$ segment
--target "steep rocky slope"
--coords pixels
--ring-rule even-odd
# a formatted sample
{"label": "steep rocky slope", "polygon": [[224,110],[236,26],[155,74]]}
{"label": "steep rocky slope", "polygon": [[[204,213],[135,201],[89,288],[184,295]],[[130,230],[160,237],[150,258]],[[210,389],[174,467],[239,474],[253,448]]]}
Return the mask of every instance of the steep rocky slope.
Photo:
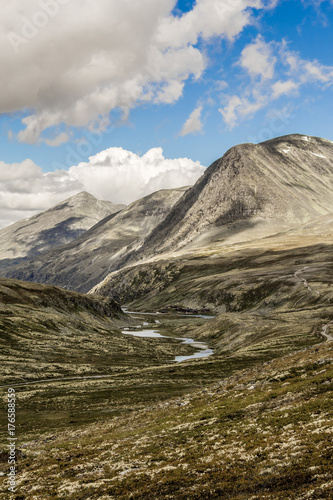
{"label": "steep rocky slope", "polygon": [[16,259],[35,256],[39,254],[72,241],[104,218],[123,209],[125,205],[116,205],[110,202],[98,200],[92,195],[86,192],[82,192],[45,211],[25,220],[17,222],[1,230],[0,231],[0,263],[7,259],[8,266]]}
{"label": "steep rocky slope", "polygon": [[263,237],[333,212],[333,142],[324,139],[294,134],[282,137],[259,144],[243,144],[232,148],[221,158],[212,164],[192,188],[187,191],[166,217],[147,238],[142,249],[128,259],[128,263],[160,253],[181,248],[185,246],[200,247],[204,243],[218,241],[231,243]]}
{"label": "steep rocky slope", "polygon": [[7,271],[3,272],[4,276],[30,281],[54,284],[78,291],[85,292],[105,277],[113,268],[117,268],[118,261],[124,258],[130,252],[141,246],[144,238],[149,234],[156,225],[164,219],[173,206],[188,188],[180,188],[169,190],[162,190],[147,196],[133,203],[119,213],[108,217],[71,243],[55,250],[48,252]]}

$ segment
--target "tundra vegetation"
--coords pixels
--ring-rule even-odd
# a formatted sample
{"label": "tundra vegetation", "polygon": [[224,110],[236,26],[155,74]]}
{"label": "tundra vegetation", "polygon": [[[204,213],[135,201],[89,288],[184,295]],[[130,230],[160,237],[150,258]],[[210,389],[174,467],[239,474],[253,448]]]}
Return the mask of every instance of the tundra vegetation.
{"label": "tundra vegetation", "polygon": [[[155,193],[106,218],[70,243],[21,262],[3,262],[7,278],[0,279],[1,399],[0,481],[6,490],[7,457],[6,446],[6,397],[9,384],[17,393],[17,499],[168,499],[333,499],[332,440],[333,284],[332,252],[333,240],[332,142],[319,138],[291,135],[258,145],[242,145],[232,149],[221,159],[214,163],[193,187]],[[178,340],[186,337],[207,344],[215,352],[211,357],[175,363],[175,356],[194,354],[195,348]],[[164,337],[140,338],[123,333],[152,327]],[[93,287],[87,294],[57,288],[58,283],[85,293]],[[23,278],[30,283],[10,278]]]}

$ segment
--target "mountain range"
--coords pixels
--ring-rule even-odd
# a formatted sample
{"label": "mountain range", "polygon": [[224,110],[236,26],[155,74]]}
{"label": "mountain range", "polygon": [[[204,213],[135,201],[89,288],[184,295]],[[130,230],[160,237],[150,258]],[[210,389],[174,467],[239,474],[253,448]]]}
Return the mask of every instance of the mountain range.
{"label": "mountain range", "polygon": [[[5,402],[9,385],[17,390],[19,447],[16,451],[22,473],[17,476],[21,498],[32,489],[39,498],[99,498],[106,497],[134,498],[255,498],[332,498],[332,479],[330,430],[332,426],[333,230],[333,142],[320,138],[295,134],[256,144],[237,145],[209,167],[194,186],[157,191],[124,207],[97,200],[84,192],[42,213],[0,231],[0,373],[5,385],[0,386],[0,396]],[[7,408],[0,409],[0,485],[5,484],[8,467]],[[192,356],[199,346],[208,346],[209,358]]]}
{"label": "mountain range", "polygon": [[126,205],[116,205],[111,202],[98,200],[92,195],[86,192],[83,192],[71,197],[43,212],[33,216],[25,220],[17,222],[1,230],[0,231],[0,261],[8,261],[8,265],[20,259],[25,258],[34,257],[49,250],[70,242],[84,233],[102,219],[123,209]]}
{"label": "mountain range", "polygon": [[327,140],[294,134],[258,144],[244,144],[233,147],[221,158],[212,164],[198,181],[176,204],[165,219],[150,234],[140,252],[140,257],[182,248],[201,248],[205,243],[220,242],[227,244],[256,239],[294,227],[333,212],[333,182],[332,175],[333,153],[333,143]]}
{"label": "mountain range", "polygon": [[[11,267],[7,266],[3,273],[4,276],[24,280],[52,284],[83,292],[89,291],[94,285],[102,280],[113,268],[117,268],[117,262],[131,252],[142,245],[144,239],[166,216],[178,199],[183,195],[187,188],[180,188],[171,190],[162,190],[147,196],[131,204],[115,214],[108,215],[80,236],[68,244],[42,254]],[[50,230],[51,235],[56,230]],[[44,219],[44,213],[40,217]]]}
{"label": "mountain range", "polygon": [[[100,283],[108,274],[133,265],[161,257],[169,258],[176,253],[194,253],[208,247],[218,248],[257,241],[270,236],[302,229],[302,234],[311,233],[320,224],[324,224],[327,229],[333,209],[333,183],[332,179],[333,145],[329,140],[296,134],[282,137],[259,144],[243,144],[232,148],[221,158],[211,165],[193,187],[160,191],[135,202],[114,215],[120,207],[111,206],[106,202],[99,202],[85,193],[77,196],[75,202],[82,197],[82,205],[78,204],[70,217],[65,218],[63,212],[70,204],[71,200],[31,219],[2,230],[3,249],[0,253],[3,276],[31,281],[54,284],[85,293]],[[15,255],[25,257],[24,262],[3,260],[15,256],[12,247],[16,248]],[[24,245],[25,231],[35,236]],[[91,227],[86,227],[92,223],[91,206],[95,209],[94,221],[98,223]],[[80,206],[86,206],[85,218],[78,215]],[[96,221],[104,209],[110,212],[104,219]],[[73,240],[52,252],[54,245],[60,245],[67,239]],[[56,213],[62,213],[62,219],[52,222]],[[36,227],[39,238],[37,243],[34,231]],[[96,210],[97,204],[102,211]],[[83,201],[89,197],[89,203]]]}

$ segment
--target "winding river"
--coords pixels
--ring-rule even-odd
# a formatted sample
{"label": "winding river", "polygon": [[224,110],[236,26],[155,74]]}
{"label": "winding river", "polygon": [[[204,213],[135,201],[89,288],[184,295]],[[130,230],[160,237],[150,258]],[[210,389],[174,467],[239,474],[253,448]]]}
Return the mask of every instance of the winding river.
{"label": "winding river", "polygon": [[[181,356],[177,356],[171,361],[178,362],[202,358],[206,358],[214,354],[213,350],[209,348],[207,344],[195,340],[191,338],[165,336],[160,334],[156,329],[156,326],[161,322],[157,319],[154,319],[155,324],[150,324],[144,321],[132,329],[128,328],[124,328],[121,330],[124,335],[130,335],[143,338],[166,338],[174,340],[178,340],[183,344],[190,344],[199,351],[191,355]],[[11,383],[12,387],[58,382],[66,382],[80,380],[105,379],[114,377],[114,374],[102,374],[100,375],[74,376],[43,379]],[[153,316],[158,317],[159,313],[149,313],[133,312],[123,309],[126,313],[131,315],[134,317],[139,315],[142,316]],[[190,314],[184,315],[171,315],[175,318],[184,317],[195,317],[207,319],[213,319],[215,316],[210,316]],[[8,383],[4,385],[0,385],[0,388],[8,387]]]}
{"label": "winding river", "polygon": [[[173,337],[162,335],[156,330],[156,326],[152,325],[150,327],[148,322],[143,322],[142,324],[137,326],[135,330],[131,330],[130,328],[125,328],[121,330],[124,335],[130,335],[143,338],[167,338],[181,341],[182,344],[190,344],[199,351],[191,355],[176,356],[173,361],[178,362],[208,357],[214,354],[214,351],[208,347],[208,345],[202,342],[199,342],[191,338],[177,337]],[[125,310],[126,313],[132,315],[143,315],[156,316],[156,313],[141,313]],[[179,317],[195,317],[208,319],[212,319],[212,316],[198,315],[189,315],[176,316]],[[161,322],[155,319],[155,325]]]}

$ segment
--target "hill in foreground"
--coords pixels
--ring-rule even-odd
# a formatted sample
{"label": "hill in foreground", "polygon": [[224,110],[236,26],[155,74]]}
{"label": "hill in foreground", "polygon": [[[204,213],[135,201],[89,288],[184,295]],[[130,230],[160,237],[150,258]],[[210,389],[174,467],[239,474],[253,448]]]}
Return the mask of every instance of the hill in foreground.
{"label": "hill in foreground", "polygon": [[[69,292],[56,287],[5,279],[0,279],[0,341],[1,347],[0,362],[0,371],[2,384],[22,381],[27,382],[42,378],[51,378],[103,372],[110,370],[106,349],[112,350],[120,356],[123,349],[122,337],[118,328],[120,324],[126,324],[128,319],[118,304],[111,299],[100,297],[88,296],[74,292]],[[114,364],[117,364],[115,355]]]}

